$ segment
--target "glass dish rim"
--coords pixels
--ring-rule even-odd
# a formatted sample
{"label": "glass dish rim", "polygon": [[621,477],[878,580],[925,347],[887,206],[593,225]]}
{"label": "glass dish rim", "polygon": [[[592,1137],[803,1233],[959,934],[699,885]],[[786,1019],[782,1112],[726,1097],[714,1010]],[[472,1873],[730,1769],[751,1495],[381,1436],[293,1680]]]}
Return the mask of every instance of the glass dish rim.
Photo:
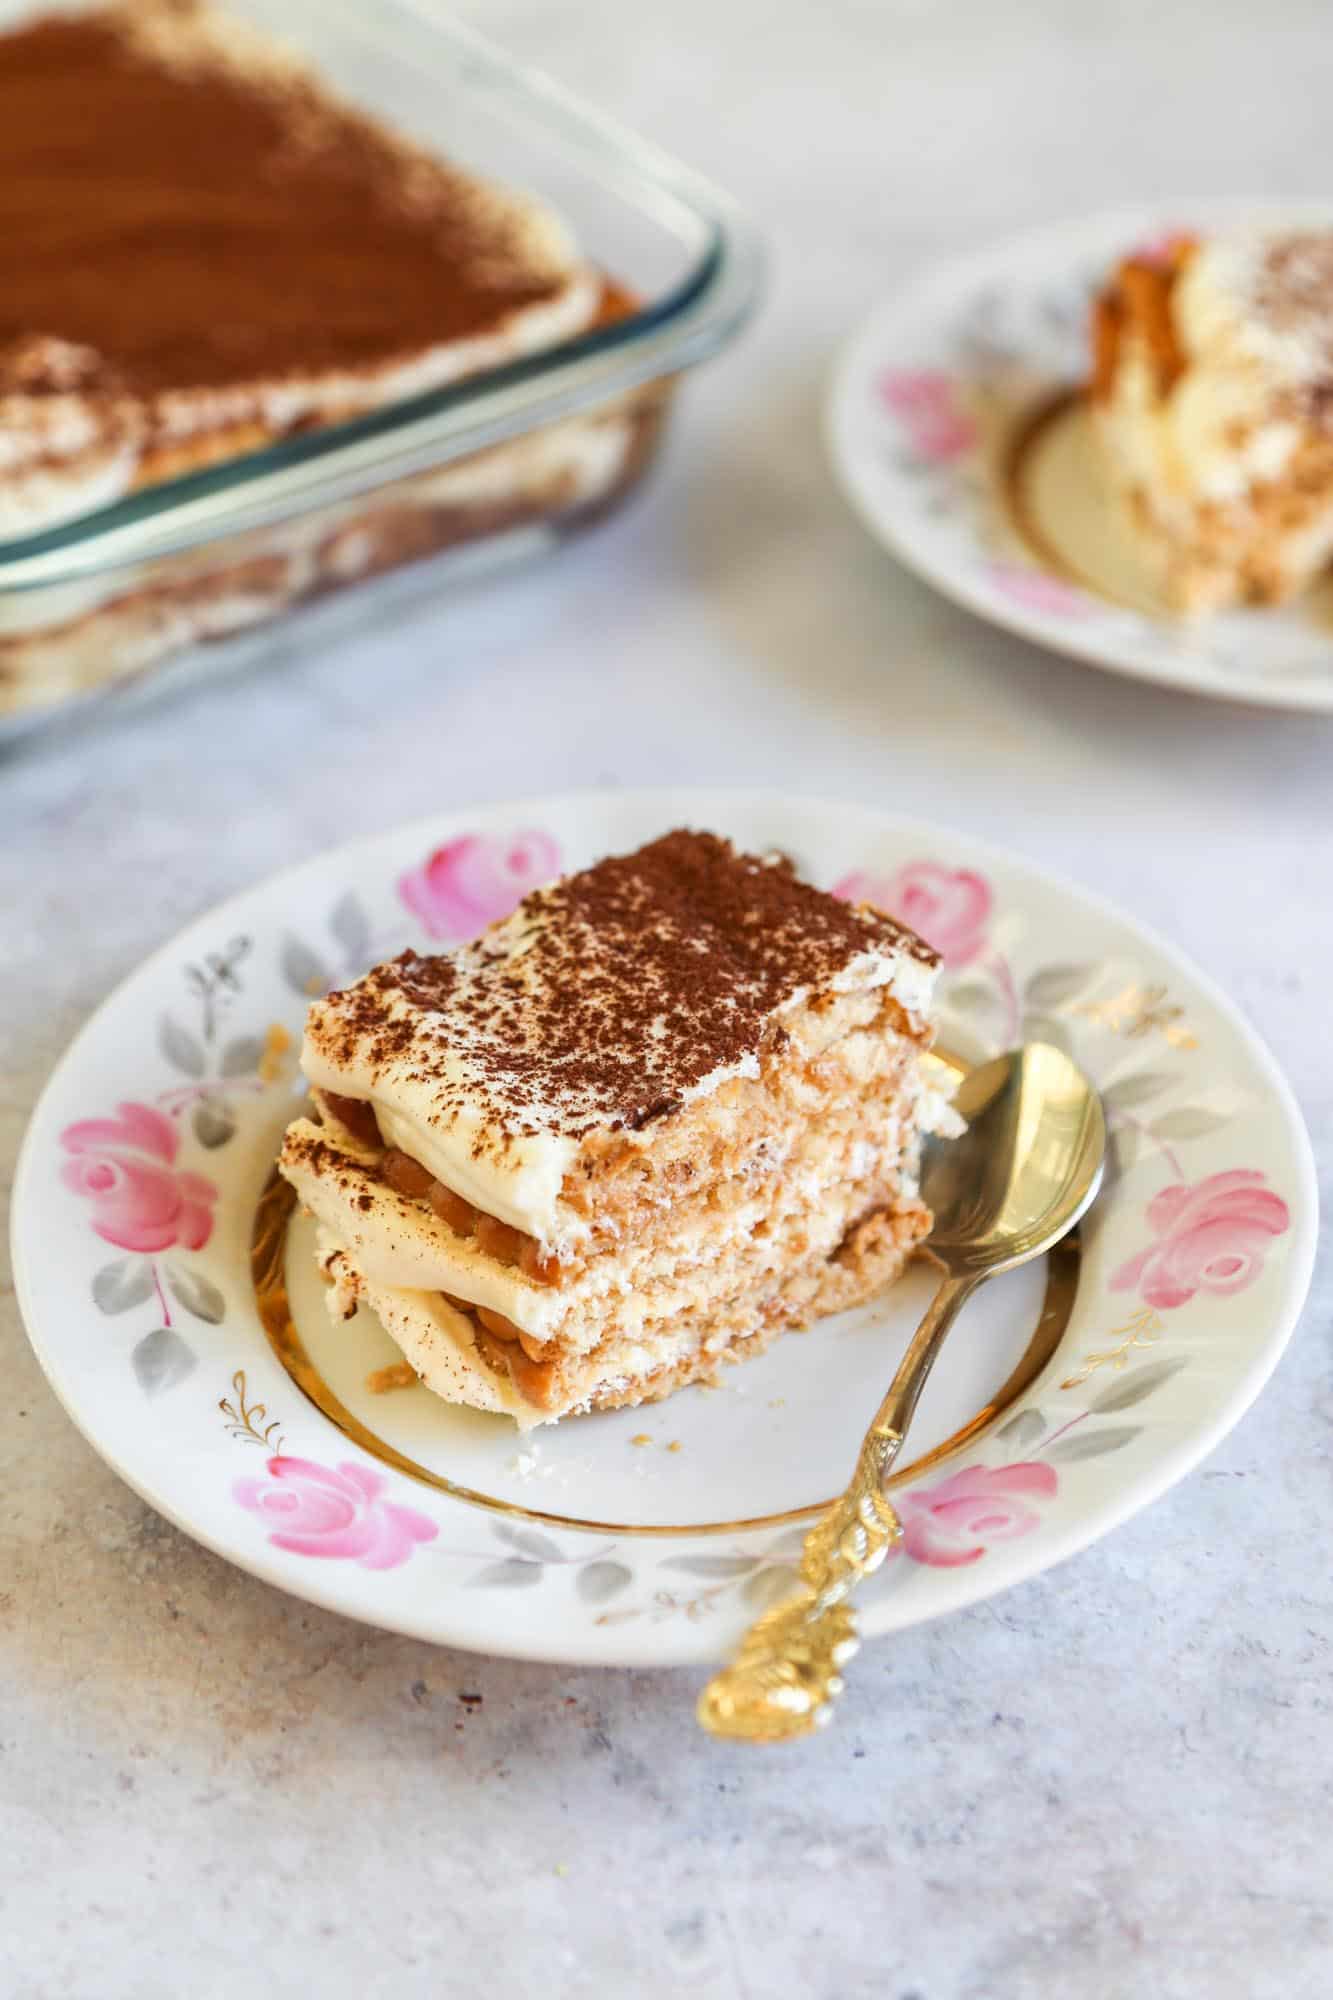
{"label": "glass dish rim", "polygon": [[[566,151],[574,150],[605,184],[630,185],[638,208],[687,219],[702,245],[688,272],[659,298],[626,316],[500,366],[323,428],[287,437],[205,469],[155,483],[37,534],[0,541],[0,595],[40,590],[197,549],[338,504],[546,426],[701,361],[738,331],[758,301],[766,262],[759,233],[736,203],[693,170],[589,105],[547,75],[499,50],[486,36],[423,0],[392,0],[381,32],[400,28],[433,39],[445,60],[453,60],[466,85],[497,90]],[[348,0],[326,0],[327,10],[366,29],[366,17]]]}

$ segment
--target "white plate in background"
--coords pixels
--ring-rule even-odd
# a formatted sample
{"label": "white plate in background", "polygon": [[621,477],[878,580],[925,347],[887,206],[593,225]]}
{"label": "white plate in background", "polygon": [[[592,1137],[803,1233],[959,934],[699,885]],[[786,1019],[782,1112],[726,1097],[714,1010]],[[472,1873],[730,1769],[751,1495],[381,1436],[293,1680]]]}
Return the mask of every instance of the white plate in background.
{"label": "white plate in background", "polygon": [[835,367],[825,417],[834,471],[866,526],[906,567],[983,619],[1078,660],[1194,693],[1284,708],[1333,712],[1333,586],[1326,582],[1284,607],[1244,609],[1189,623],[1168,615],[1145,585],[1126,528],[1107,498],[1077,410],[1052,423],[1024,457],[1024,491],[1053,562],[1017,530],[1009,474],[1014,442],[1035,414],[1086,380],[1089,364],[1088,319],[1092,297],[1116,262],[1132,248],[1178,232],[1205,232],[1253,218],[1333,226],[1333,205],[1180,200],[1104,214],[1029,233],[939,266],[886,300],[851,339]]}

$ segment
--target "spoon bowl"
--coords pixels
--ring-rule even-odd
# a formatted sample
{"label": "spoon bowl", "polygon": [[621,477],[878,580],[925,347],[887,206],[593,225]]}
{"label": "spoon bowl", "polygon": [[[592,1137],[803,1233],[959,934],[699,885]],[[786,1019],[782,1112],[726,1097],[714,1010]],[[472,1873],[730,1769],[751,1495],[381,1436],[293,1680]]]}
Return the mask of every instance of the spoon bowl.
{"label": "spoon bowl", "polygon": [[966,1128],[957,1138],[927,1136],[922,1149],[921,1196],[935,1217],[928,1248],[950,1271],[992,1274],[1013,1267],[1044,1251],[1066,1234],[1095,1198],[1102,1176],[1105,1147],[1104,1117],[1098,1094],[1071,1059],[1055,1046],[1034,1042],[974,1069],[964,1077],[952,1101]]}

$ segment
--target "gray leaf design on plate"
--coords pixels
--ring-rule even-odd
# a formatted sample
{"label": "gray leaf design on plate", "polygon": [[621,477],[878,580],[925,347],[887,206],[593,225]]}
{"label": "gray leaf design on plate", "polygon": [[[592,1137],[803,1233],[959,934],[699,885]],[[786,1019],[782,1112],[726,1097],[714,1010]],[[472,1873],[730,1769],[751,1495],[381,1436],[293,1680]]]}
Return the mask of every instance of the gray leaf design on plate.
{"label": "gray leaf design on plate", "polygon": [[562,1550],[550,1537],[531,1529],[512,1526],[508,1524],[497,1524],[494,1531],[497,1537],[529,1560],[539,1562],[559,1562],[563,1560]]}
{"label": "gray leaf design on plate", "polygon": [[796,1526],[789,1529],[775,1539],[765,1552],[765,1557],[769,1562],[785,1557],[799,1557],[803,1551],[809,1526],[814,1526],[813,1522],[805,1526]]}
{"label": "gray leaf design on plate", "polygon": [[1121,1449],[1140,1434],[1142,1426],[1110,1427],[1073,1434],[1051,1446],[1048,1456],[1052,1461],[1073,1462],[1103,1455]]}
{"label": "gray leaf design on plate", "polygon": [[1088,1406],[1092,1414],[1110,1413],[1133,1407],[1181,1370],[1187,1364],[1184,1356],[1155,1361],[1128,1371]]}
{"label": "gray leaf design on plate", "polygon": [[141,1303],[151,1295],[153,1288],[152,1264],[135,1259],[127,1258],[115,1261],[101,1268],[93,1278],[91,1288],[94,1301],[101,1311],[109,1315],[125,1311]]}
{"label": "gray leaf design on plate", "polygon": [[330,915],[329,926],[349,962],[358,964],[369,956],[371,935],[369,920],[359,900],[350,890],[340,898]]}
{"label": "gray leaf design on plate", "polygon": [[599,1560],[580,1568],[576,1578],[576,1592],[586,1602],[592,1604],[604,1603],[627,1587],[632,1580],[632,1571],[624,1563],[608,1560]]}
{"label": "gray leaf design on plate", "polygon": [[159,1045],[167,1060],[184,1073],[196,1077],[203,1075],[205,1067],[205,1054],[202,1046],[192,1034],[169,1015],[164,1013],[159,1024]]}
{"label": "gray leaf design on plate", "polygon": [[1100,968],[1094,964],[1056,964],[1044,968],[1033,974],[1026,983],[1024,997],[1027,1005],[1039,1011],[1059,1006],[1074,998],[1086,988],[1098,974]]}
{"label": "gray leaf design on plate", "polygon": [[767,1608],[792,1592],[800,1580],[797,1570],[792,1566],[779,1564],[762,1567],[748,1577],[742,1587],[742,1596],[746,1602],[760,1609]]}
{"label": "gray leaf design on plate", "polygon": [[1113,1109],[1127,1109],[1146,1101],[1169,1086],[1172,1080],[1166,1073],[1140,1072],[1118,1079],[1103,1091],[1104,1102]]}
{"label": "gray leaf design on plate", "polygon": [[488,1565],[467,1579],[469,1586],[511,1588],[532,1586],[542,1578],[543,1567],[540,1562],[515,1557]]}
{"label": "gray leaf design on plate", "polygon": [[330,973],[318,955],[299,938],[288,936],[283,944],[280,962],[283,975],[289,985],[304,998],[316,997],[327,991],[332,983]]}
{"label": "gray leaf design on plate", "polygon": [[1041,1436],[1047,1428],[1046,1420],[1039,1410],[1028,1408],[1019,1412],[996,1432],[997,1439],[1009,1440],[1016,1446],[1026,1446]]}
{"label": "gray leaf design on plate", "polygon": [[1152,1122],[1149,1129],[1155,1138],[1170,1141],[1194,1139],[1213,1133],[1230,1122],[1228,1116],[1196,1107],[1185,1106],[1165,1113]]}
{"label": "gray leaf design on plate", "polygon": [[942,997],[945,1008],[964,1013],[993,1009],[998,1003],[998,997],[994,989],[988,982],[978,979],[963,979],[949,986]]}
{"label": "gray leaf design on plate", "polygon": [[1123,1173],[1128,1172],[1138,1155],[1142,1136],[1138,1130],[1132,1127],[1122,1127],[1112,1132],[1110,1141],[1113,1162],[1118,1172]]}
{"label": "gray leaf design on plate", "polygon": [[140,1387],[147,1397],[155,1397],[183,1381],[196,1367],[196,1358],[188,1345],[178,1333],[171,1329],[163,1327],[150,1332],[139,1341],[131,1352],[131,1365]]}
{"label": "gray leaf design on plate", "polygon": [[1022,1031],[1024,1041],[1044,1043],[1067,1053],[1071,1053],[1071,1036],[1069,1027],[1064,1021],[1048,1015],[1029,1014],[1024,1017]]}
{"label": "gray leaf design on plate", "polygon": [[251,1036],[240,1036],[228,1042],[223,1050],[219,1067],[222,1077],[233,1077],[251,1075],[257,1070],[263,1053],[263,1044],[259,1037]]}
{"label": "gray leaf design on plate", "polygon": [[213,1324],[221,1323],[225,1315],[225,1299],[220,1290],[207,1279],[191,1269],[167,1265],[165,1270],[168,1286],[172,1294],[183,1307],[200,1320]]}
{"label": "gray leaf design on plate", "polygon": [[716,1556],[666,1558],[659,1566],[664,1569],[673,1570],[701,1578],[720,1579],[743,1576],[758,1567],[760,1558],[753,1556]]}
{"label": "gray leaf design on plate", "polygon": [[192,1120],[192,1128],[200,1144],[209,1149],[215,1149],[225,1144],[236,1132],[236,1118],[226,1099],[203,1098],[196,1107]]}

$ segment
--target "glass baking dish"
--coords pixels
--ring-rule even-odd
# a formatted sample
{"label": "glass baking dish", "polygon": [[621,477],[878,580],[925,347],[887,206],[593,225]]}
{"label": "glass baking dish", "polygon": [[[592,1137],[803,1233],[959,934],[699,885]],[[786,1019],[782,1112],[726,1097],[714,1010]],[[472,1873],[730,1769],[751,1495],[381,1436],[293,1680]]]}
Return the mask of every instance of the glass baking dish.
{"label": "glass baking dish", "polygon": [[[655,456],[676,376],[734,335],[757,300],[763,258],[755,231],[731,202],[700,177],[418,0],[219,0],[222,5],[291,45],[347,99],[454,161],[548,201],[571,225],[584,254],[634,301],[628,313],[548,350],[338,425],[287,438],[205,470],[150,486],[40,535],[0,543],[0,743],[66,717],[258,656],[278,619],[338,626],[342,615],[310,606],[352,585],[358,623],[392,597],[550,546],[607,511],[637,483]],[[0,29],[51,8],[0,1]]]}

